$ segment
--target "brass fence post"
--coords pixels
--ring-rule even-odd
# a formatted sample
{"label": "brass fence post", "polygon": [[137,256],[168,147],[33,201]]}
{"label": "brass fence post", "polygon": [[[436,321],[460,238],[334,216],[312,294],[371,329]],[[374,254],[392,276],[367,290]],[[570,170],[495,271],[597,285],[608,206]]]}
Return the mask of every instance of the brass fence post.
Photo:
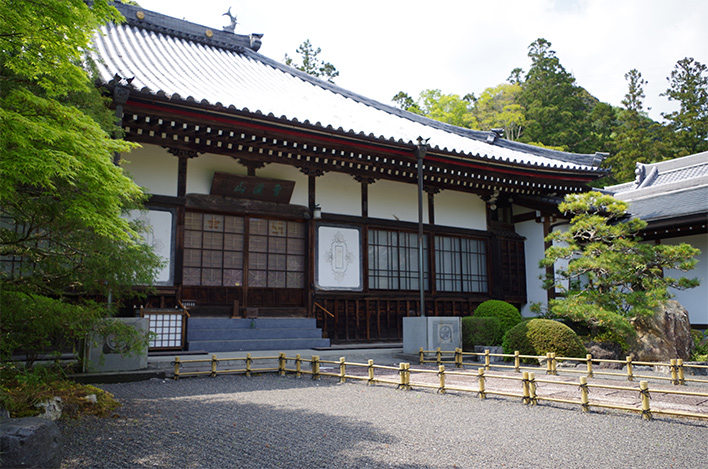
{"label": "brass fence post", "polygon": [[445,367],[444,365],[440,365],[438,374],[440,382],[440,386],[438,390],[438,393],[445,393]]}
{"label": "brass fence post", "polygon": [[368,381],[368,385],[372,385],[375,383],[374,368],[374,360],[369,358],[368,363],[368,374],[369,378]]}
{"label": "brass fence post", "polygon": [[211,370],[210,377],[216,377],[217,371],[216,372],[217,364],[217,357],[214,353],[212,356],[211,363]]}
{"label": "brass fence post", "polygon": [[301,368],[301,355],[299,354],[297,354],[295,359],[296,371],[296,377],[300,378],[302,373]]}
{"label": "brass fence post", "polygon": [[592,358],[592,354],[587,354],[586,356],[587,370],[587,377],[593,377]]}
{"label": "brass fence post", "polygon": [[672,384],[677,385],[679,384],[678,380],[677,371],[677,360],[675,359],[671,359],[670,362],[671,378]]}
{"label": "brass fence post", "polygon": [[686,385],[685,380],[684,368],[683,363],[683,359],[677,359],[678,376],[679,384],[680,385]]}
{"label": "brass fence post", "polygon": [[312,379],[314,380],[319,379],[320,368],[319,357],[319,356],[314,355],[316,356],[312,356]]}
{"label": "brass fence post", "polygon": [[580,380],[581,400],[581,407],[584,412],[589,412],[589,399],[588,394],[587,377],[582,376],[578,379]]}
{"label": "brass fence post", "polygon": [[252,357],[250,353],[247,353],[246,360],[245,358],[246,366],[246,375],[247,377],[251,377],[252,374],[251,369],[252,361]]}
{"label": "brass fence post", "polygon": [[479,393],[479,397],[480,399],[484,399],[486,398],[485,387],[485,380],[484,373],[486,371],[482,368],[478,368]]}
{"label": "brass fence post", "polygon": [[529,384],[529,372],[525,371],[524,371],[522,377],[523,375],[522,382],[522,392],[523,396],[522,401],[524,404],[528,404],[530,399]]}
{"label": "brass fence post", "polygon": [[627,377],[628,381],[632,381],[634,380],[632,362],[632,358],[629,356],[626,357]]}
{"label": "brass fence post", "polygon": [[345,383],[346,381],[346,376],[345,378],[346,372],[345,357],[340,357],[339,361],[340,375],[340,383]]}
{"label": "brass fence post", "polygon": [[174,368],[174,378],[172,378],[176,380],[179,379],[180,369],[181,364],[180,363],[180,359],[179,357],[175,357]]}
{"label": "brass fence post", "polygon": [[535,378],[535,373],[530,371],[529,376],[529,383],[528,381],[529,389],[529,394],[530,404],[532,405],[536,405],[537,403],[536,387]]}
{"label": "brass fence post", "polygon": [[286,361],[286,354],[281,352],[279,355],[278,362],[278,372],[280,376],[285,376],[286,372],[285,373]]}
{"label": "brass fence post", "polygon": [[424,363],[425,358],[424,355],[424,351],[423,347],[420,347],[419,352],[419,362],[422,366]]}
{"label": "brass fence post", "polygon": [[484,368],[485,366],[485,370],[490,370],[490,351],[489,349],[485,349],[484,353],[485,363]]}
{"label": "brass fence post", "polygon": [[520,353],[518,350],[514,352],[514,364],[515,372],[520,372]]}
{"label": "brass fence post", "polygon": [[649,400],[650,398],[648,386],[648,381],[640,381],[640,392],[642,404],[642,415],[644,419],[648,420],[652,420],[652,415],[651,413]]}

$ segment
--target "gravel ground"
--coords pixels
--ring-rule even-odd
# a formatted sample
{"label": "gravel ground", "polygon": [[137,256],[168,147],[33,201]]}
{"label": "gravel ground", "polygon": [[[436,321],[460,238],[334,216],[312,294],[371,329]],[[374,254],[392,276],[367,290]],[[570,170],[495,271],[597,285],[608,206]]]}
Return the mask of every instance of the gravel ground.
{"label": "gravel ground", "polygon": [[543,404],[529,407],[512,398],[488,398],[482,401],[472,394],[438,394],[433,390],[401,391],[390,385],[367,386],[363,381],[339,384],[337,378],[312,379],[268,374],[251,377],[236,375],[114,384],[101,386],[124,403],[115,418],[71,421],[59,424],[64,438],[64,468],[122,468],[147,467],[170,468],[285,468],[380,467],[409,468],[518,467],[608,468],[623,467],[706,467],[708,463],[708,421],[659,417],[645,422],[638,414],[595,410],[587,415],[574,406]]}

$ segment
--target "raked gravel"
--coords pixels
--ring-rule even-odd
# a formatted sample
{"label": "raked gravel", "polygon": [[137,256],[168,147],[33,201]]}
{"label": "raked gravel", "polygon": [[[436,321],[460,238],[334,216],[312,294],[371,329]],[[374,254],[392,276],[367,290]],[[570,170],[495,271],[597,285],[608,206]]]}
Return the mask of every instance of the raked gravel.
{"label": "raked gravel", "polygon": [[114,384],[100,385],[123,403],[115,418],[73,420],[59,424],[64,440],[64,468],[341,468],[481,468],[616,468],[620,467],[689,468],[708,467],[708,421],[661,417],[645,422],[639,414],[614,411],[581,412],[578,407],[543,404],[527,407],[514,398],[492,397],[482,400],[469,393],[438,394],[433,390],[398,390],[392,385],[367,386],[363,381],[339,384],[337,378],[281,377],[269,374],[250,377],[235,375]]}

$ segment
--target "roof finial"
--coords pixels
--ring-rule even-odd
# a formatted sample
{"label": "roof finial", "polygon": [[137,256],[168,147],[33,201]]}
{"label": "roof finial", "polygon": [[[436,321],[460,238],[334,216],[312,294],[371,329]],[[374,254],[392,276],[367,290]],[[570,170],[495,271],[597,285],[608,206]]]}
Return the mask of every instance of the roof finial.
{"label": "roof finial", "polygon": [[228,11],[221,16],[228,16],[230,19],[230,24],[221,28],[225,31],[230,31],[231,33],[235,33],[235,28],[237,24],[237,18],[236,16],[231,14],[231,7],[229,7]]}

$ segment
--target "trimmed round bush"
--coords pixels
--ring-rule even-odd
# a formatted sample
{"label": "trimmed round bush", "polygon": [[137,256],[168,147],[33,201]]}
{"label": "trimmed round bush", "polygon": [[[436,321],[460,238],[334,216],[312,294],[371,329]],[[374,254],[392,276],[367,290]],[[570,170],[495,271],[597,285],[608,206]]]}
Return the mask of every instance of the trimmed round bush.
{"label": "trimmed round bush", "polygon": [[502,333],[504,333],[522,321],[522,317],[518,309],[514,306],[504,301],[498,300],[487,300],[479,305],[474,312],[474,316],[479,317],[494,317],[498,318],[501,326]]}
{"label": "trimmed round bush", "polygon": [[507,331],[503,339],[502,344],[505,353],[513,353],[517,350],[523,355],[544,355],[550,352],[554,352],[561,357],[585,357],[587,351],[579,337],[570,327],[558,321],[536,318],[521,323]]}
{"label": "trimmed round bush", "polygon": [[474,351],[474,345],[483,345],[496,346],[501,345],[503,334],[499,319],[495,317],[482,317],[468,316],[462,318],[462,343],[464,351]]}

